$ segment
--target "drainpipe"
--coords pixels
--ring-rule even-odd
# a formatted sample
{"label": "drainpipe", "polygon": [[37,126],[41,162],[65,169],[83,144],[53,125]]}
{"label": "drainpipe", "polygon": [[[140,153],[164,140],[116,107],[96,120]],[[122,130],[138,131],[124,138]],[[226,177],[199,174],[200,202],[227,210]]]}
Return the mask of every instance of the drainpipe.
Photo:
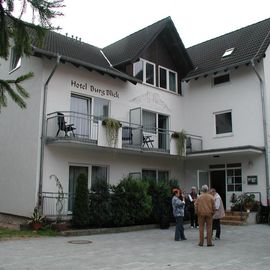
{"label": "drainpipe", "polygon": [[54,67],[44,85],[43,96],[42,114],[41,129],[41,143],[40,154],[39,173],[39,179],[38,196],[38,200],[37,205],[42,211],[42,197],[43,177],[43,172],[44,154],[44,150],[46,134],[47,130],[46,117],[47,95],[48,89],[48,85],[56,70],[60,62],[61,56],[62,55],[57,54],[57,58],[56,63]]}
{"label": "drainpipe", "polygon": [[268,148],[269,150],[268,137],[268,127],[267,120],[266,103],[265,86],[263,78],[260,75],[258,71],[255,66],[254,59],[254,57],[251,61],[251,64],[253,69],[259,80],[260,84],[261,101],[262,105],[263,128],[264,137],[265,157],[266,180],[266,187],[267,201],[267,205],[269,205],[269,189],[270,185],[269,166],[269,153]]}

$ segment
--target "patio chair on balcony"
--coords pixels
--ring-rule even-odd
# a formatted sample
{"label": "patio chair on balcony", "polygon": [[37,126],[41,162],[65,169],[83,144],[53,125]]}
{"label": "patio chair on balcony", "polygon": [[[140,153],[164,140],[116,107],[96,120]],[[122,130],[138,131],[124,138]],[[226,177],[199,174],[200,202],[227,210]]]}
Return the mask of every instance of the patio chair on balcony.
{"label": "patio chair on balcony", "polygon": [[60,131],[64,131],[65,132],[65,136],[67,137],[69,132],[72,132],[73,136],[75,137],[74,131],[76,128],[75,129],[74,124],[66,124],[65,120],[64,115],[63,113],[57,112],[58,130],[56,136],[56,137],[58,136]]}

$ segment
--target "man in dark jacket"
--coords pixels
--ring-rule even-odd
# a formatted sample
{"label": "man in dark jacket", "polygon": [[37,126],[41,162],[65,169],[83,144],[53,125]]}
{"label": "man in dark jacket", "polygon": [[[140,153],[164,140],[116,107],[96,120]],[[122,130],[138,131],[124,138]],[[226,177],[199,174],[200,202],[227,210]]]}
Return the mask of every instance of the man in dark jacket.
{"label": "man in dark jacket", "polygon": [[195,212],[196,212],[198,216],[199,230],[199,246],[203,246],[204,240],[204,226],[206,223],[207,237],[207,246],[213,246],[212,239],[212,226],[213,216],[215,212],[215,203],[214,199],[212,195],[208,193],[208,187],[207,185],[203,185],[201,189],[202,193],[201,194],[197,199],[195,203]]}

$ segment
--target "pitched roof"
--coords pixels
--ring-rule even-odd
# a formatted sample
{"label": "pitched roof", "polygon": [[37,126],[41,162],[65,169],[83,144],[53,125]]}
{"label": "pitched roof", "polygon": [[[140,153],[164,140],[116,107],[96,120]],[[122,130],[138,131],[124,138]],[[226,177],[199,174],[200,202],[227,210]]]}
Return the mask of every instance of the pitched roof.
{"label": "pitched roof", "polygon": [[[251,60],[260,60],[265,56],[265,52],[270,42],[270,18],[259,22],[221,36],[204,42],[188,48],[187,51],[195,67],[195,69],[188,73],[185,78],[186,80],[208,74],[228,69],[243,64],[250,63]],[[222,56],[226,50],[234,47],[232,54],[226,57],[222,58]]]}
{"label": "pitched roof", "polygon": [[169,48],[176,51],[175,56],[182,55],[181,59],[177,59],[182,64],[181,68],[185,68],[189,71],[193,66],[180,37],[170,17],[167,17],[126,37],[102,49],[104,53],[107,56],[113,66],[117,66],[121,64],[130,63],[135,62],[143,51],[148,48],[157,36],[164,30],[169,34],[170,39],[165,38],[164,40]]}
{"label": "pitched roof", "polygon": [[99,48],[69,37],[60,34],[52,31],[48,31],[44,39],[42,46],[39,46],[35,40],[32,42],[34,54],[38,56],[39,55],[44,55],[48,57],[56,57],[57,55],[61,55],[61,62],[69,62],[77,66],[83,66],[89,70],[95,70],[103,74],[107,74],[113,77],[119,78],[125,81],[127,80],[133,83],[137,83],[137,79],[119,71],[110,66],[110,65]]}

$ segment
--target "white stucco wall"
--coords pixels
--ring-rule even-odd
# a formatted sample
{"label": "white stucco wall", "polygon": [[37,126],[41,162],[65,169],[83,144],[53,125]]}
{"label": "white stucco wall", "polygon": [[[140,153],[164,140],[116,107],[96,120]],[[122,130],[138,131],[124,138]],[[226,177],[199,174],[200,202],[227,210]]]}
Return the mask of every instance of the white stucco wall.
{"label": "white stucco wall", "polygon": [[22,83],[23,87],[30,93],[30,98],[26,99],[27,105],[27,109],[23,110],[18,107],[10,98],[7,93],[8,99],[8,107],[1,110],[0,117],[0,208],[0,212],[24,216],[30,216],[35,206],[36,200],[38,181],[39,148],[40,138],[41,101],[42,73],[42,62],[36,58],[23,58],[21,67],[11,74],[8,74],[9,66],[9,60],[5,61],[1,60],[0,69],[1,78],[12,79],[17,77],[30,71],[34,71],[34,78],[28,80]]}
{"label": "white stucco wall", "polygon": [[[202,77],[197,80],[192,80],[185,84],[183,108],[184,108],[184,126],[194,134],[199,135],[203,137],[203,149],[211,149],[242,146],[245,145],[252,145],[260,147],[264,147],[263,134],[263,129],[261,103],[260,90],[260,85],[255,73],[250,66],[241,66],[237,70],[230,71],[230,82],[225,83],[218,85],[212,86],[211,78],[210,74],[207,78]],[[215,136],[215,128],[214,113],[217,112],[227,111],[232,110],[232,116],[233,136],[223,136],[219,137]]]}

